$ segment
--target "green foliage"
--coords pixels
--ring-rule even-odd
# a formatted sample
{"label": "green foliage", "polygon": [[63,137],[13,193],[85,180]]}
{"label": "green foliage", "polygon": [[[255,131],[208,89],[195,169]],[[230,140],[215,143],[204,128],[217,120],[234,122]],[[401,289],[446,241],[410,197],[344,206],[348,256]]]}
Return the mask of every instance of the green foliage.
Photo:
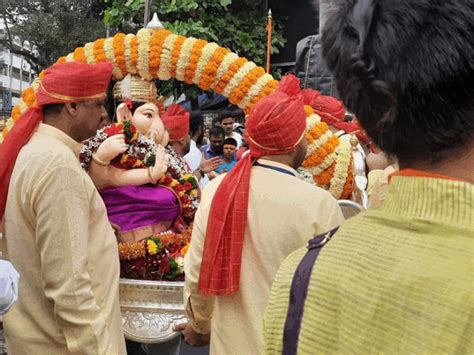
{"label": "green foliage", "polygon": [[[102,20],[101,14],[103,10],[102,5],[96,0],[84,0],[80,1],[70,0],[1,0],[0,5],[0,13],[8,25],[6,38],[3,44],[18,54],[23,54],[37,72],[53,64],[58,58],[71,52],[77,47],[82,46],[86,43],[106,35],[106,27]],[[23,53],[14,47],[10,39],[16,36],[20,37],[22,41],[27,41],[38,49],[38,56],[34,56],[27,52]]]}
{"label": "green foliage", "polygon": [[[165,27],[174,33],[215,42],[254,62],[258,65],[264,66],[266,62],[267,32],[266,33],[267,17],[263,1],[243,0],[238,2],[230,0],[156,0],[152,2],[151,13],[157,12],[161,21]],[[145,0],[102,0],[103,5],[107,7],[104,13],[104,22],[109,25],[116,26],[119,30],[127,32],[137,30],[143,26]],[[176,81],[172,81],[162,84],[162,93],[177,93],[184,92],[188,98],[196,97],[199,92],[196,87],[185,85]],[[271,53],[277,53],[286,42],[281,33],[281,24],[277,23],[274,27]],[[278,78],[279,72],[272,72]]]}

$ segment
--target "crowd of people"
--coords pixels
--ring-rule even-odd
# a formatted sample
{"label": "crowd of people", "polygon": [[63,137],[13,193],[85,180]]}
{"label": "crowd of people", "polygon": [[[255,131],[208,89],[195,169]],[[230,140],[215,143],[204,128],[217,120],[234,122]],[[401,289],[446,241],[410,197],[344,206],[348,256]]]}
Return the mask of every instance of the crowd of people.
{"label": "crowd of people", "polygon": [[[9,354],[126,354],[119,302],[119,276],[122,271],[117,252],[117,242],[138,242],[142,233],[193,230],[184,258],[184,305],[189,322],[174,326],[190,346],[210,345],[210,354],[316,354],[364,353],[474,354],[474,238],[474,5],[471,0],[405,1],[341,0],[333,3],[322,36],[323,54],[344,102],[382,153],[366,161],[373,169],[369,188],[374,198],[373,208],[347,220],[332,193],[300,179],[297,171],[307,156],[307,108],[299,80],[291,74],[282,78],[276,91],[260,100],[245,118],[245,134],[237,133],[234,115],[224,110],[211,128],[204,126],[202,112],[188,113],[177,104],[165,109],[156,105],[156,91],[136,90],[146,96],[125,96],[126,90],[117,89],[117,124],[111,124],[104,105],[112,73],[112,64],[60,63],[46,70],[38,89],[35,106],[25,111],[0,146],[0,214],[3,218],[4,254],[13,263],[0,264],[0,303]],[[178,353],[179,346],[149,352]],[[137,156],[123,155],[135,144]],[[181,179],[183,189],[171,190]],[[132,263],[129,272],[136,272],[137,264]],[[195,192],[193,183],[199,184],[201,192]]]}

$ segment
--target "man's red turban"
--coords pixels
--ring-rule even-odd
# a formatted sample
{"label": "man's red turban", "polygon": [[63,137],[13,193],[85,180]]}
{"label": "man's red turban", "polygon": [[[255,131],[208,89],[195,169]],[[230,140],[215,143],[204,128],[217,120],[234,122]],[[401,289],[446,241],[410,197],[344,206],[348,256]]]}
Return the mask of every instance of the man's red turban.
{"label": "man's red turban", "polygon": [[43,118],[43,106],[51,104],[69,103],[105,99],[108,84],[112,74],[112,62],[105,62],[94,64],[87,64],[79,62],[70,62],[55,65],[47,69],[36,93],[36,104],[21,115],[10,131],[0,147],[0,155],[2,162],[0,166],[0,218],[4,213],[10,179],[18,154],[23,145],[27,143],[39,123]]}
{"label": "man's red turban", "polygon": [[329,96],[321,95],[319,91],[311,89],[307,89],[303,91],[305,105],[311,106],[316,114],[320,116],[322,121],[347,133],[355,133],[359,140],[366,144],[370,144],[370,139],[365,132],[360,126],[358,122],[354,120],[350,122],[344,122],[346,110],[342,102],[336,98]]}
{"label": "man's red turban", "polygon": [[180,140],[189,134],[190,124],[190,114],[179,105],[177,104],[171,104],[168,108],[164,113],[162,117],[163,124],[168,132],[171,141],[175,141]]}
{"label": "man's red turban", "polygon": [[276,92],[264,98],[257,104],[249,115],[245,137],[250,146],[250,153],[241,159],[238,163],[225,177],[218,188],[213,199],[209,216],[199,282],[199,291],[206,295],[225,295],[238,291],[239,287],[243,241],[247,218],[250,176],[252,165],[256,159],[263,156],[287,154],[294,151],[304,136],[306,124],[306,118],[303,99],[298,80],[295,76],[289,75],[282,79]]}

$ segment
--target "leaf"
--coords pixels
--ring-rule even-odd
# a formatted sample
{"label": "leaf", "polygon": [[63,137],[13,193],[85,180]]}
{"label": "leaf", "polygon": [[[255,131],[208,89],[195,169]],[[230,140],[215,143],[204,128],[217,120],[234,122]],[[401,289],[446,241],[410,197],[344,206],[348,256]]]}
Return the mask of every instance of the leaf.
{"label": "leaf", "polygon": [[225,7],[226,7],[232,3],[232,0],[221,0],[219,1],[222,6]]}

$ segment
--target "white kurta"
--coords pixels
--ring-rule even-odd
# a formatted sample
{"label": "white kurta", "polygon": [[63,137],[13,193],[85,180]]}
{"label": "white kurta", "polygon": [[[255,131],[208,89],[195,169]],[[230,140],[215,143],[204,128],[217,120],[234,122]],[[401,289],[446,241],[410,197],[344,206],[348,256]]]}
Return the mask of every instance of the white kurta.
{"label": "white kurta", "polygon": [[[185,288],[185,301],[189,318],[194,329],[202,334],[211,331],[211,354],[261,354],[263,346],[262,328],[264,311],[268,300],[272,281],[282,261],[293,251],[305,245],[312,236],[331,230],[340,224],[343,219],[342,214],[336,200],[326,191],[311,185],[290,175],[258,166],[254,166],[251,175],[247,227],[245,232],[243,249],[240,290],[232,295],[205,298],[197,290],[208,216],[212,200],[216,190],[222,180],[223,176],[214,179],[203,192],[201,204],[197,212],[194,224],[191,246],[185,258],[186,283]],[[258,162],[296,172],[287,166],[262,159]]]}
{"label": "white kurta", "polygon": [[43,354],[47,355],[66,354],[126,354],[122,330],[118,295],[119,263],[117,244],[113,231],[108,221],[105,206],[91,179],[81,168],[76,156],[81,146],[61,131],[51,126],[41,124],[27,144],[22,149],[17,159],[9,187],[4,226],[9,258],[20,274],[19,299],[4,318],[8,354]]}

